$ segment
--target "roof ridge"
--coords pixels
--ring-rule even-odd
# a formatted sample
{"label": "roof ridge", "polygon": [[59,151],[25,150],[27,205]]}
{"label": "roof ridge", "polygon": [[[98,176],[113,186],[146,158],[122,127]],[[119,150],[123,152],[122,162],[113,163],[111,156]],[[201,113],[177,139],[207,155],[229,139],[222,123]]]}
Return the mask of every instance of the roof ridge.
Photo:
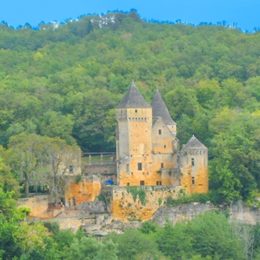
{"label": "roof ridge", "polygon": [[159,90],[157,88],[156,91],[154,95],[152,103],[153,113],[153,117],[161,117],[163,120],[165,124],[170,125],[174,125],[176,124],[174,120],[172,119],[167,107],[164,101],[163,100]]}
{"label": "roof ridge", "polygon": [[187,143],[188,144],[185,144],[184,148],[200,148],[207,149],[207,148],[203,143],[199,141],[197,137],[193,134],[192,136]]}
{"label": "roof ridge", "polygon": [[127,93],[125,95],[121,101],[118,106],[118,108],[147,108],[151,107],[145,100],[143,96],[141,94],[136,86],[134,81],[132,81]]}

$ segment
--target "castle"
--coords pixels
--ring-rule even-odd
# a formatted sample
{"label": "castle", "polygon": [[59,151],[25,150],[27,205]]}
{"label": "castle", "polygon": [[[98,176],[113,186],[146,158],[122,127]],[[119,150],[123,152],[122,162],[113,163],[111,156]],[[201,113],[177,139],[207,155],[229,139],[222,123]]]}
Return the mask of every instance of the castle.
{"label": "castle", "polygon": [[[66,211],[74,208],[86,203],[91,210],[95,209],[95,205],[102,197],[105,201],[107,210],[114,220],[126,221],[133,220],[150,220],[157,210],[170,198],[177,199],[180,194],[208,193],[208,149],[193,135],[188,142],[180,149],[178,140],[176,136],[177,127],[170,114],[158,90],[155,94],[151,105],[147,103],[133,82],[128,91],[116,109],[117,128],[116,133],[116,154],[110,162],[103,160],[104,153],[100,155],[101,163],[93,159],[93,152],[88,158],[83,157],[81,161],[80,152],[70,159],[64,156],[65,162],[61,164],[60,172],[64,172],[66,179],[64,193],[60,199],[64,202]],[[36,197],[28,200],[26,204],[31,210],[31,216],[42,218],[50,216],[49,206],[50,200],[46,199],[43,205]],[[51,212],[51,217],[55,213]]]}
{"label": "castle", "polygon": [[148,104],[138,90],[133,81],[128,91],[118,106],[116,110],[117,127],[116,132],[116,151],[117,173],[117,186],[181,186],[188,194],[195,193],[204,193],[208,192],[208,149],[193,135],[186,145],[180,150],[176,135],[177,127],[170,114],[158,90],[156,92],[153,98],[152,105]]}

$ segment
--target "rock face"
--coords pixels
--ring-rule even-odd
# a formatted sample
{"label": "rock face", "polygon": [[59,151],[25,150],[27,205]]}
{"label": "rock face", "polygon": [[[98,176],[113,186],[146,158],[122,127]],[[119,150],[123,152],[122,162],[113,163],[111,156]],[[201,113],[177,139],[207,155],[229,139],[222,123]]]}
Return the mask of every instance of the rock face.
{"label": "rock face", "polygon": [[52,217],[52,214],[48,211],[49,205],[49,200],[48,195],[39,195],[37,196],[32,197],[28,198],[25,198],[19,199],[18,204],[18,206],[23,207],[29,208],[30,210],[30,217],[34,218],[45,219]]}
{"label": "rock face", "polygon": [[240,202],[233,204],[230,208],[230,218],[231,220],[235,220],[242,223],[253,225],[260,223],[260,209],[254,208],[250,208],[244,205]]}
{"label": "rock face", "polygon": [[189,220],[193,219],[195,217],[208,211],[217,210],[228,212],[230,217],[230,220],[240,222],[246,224],[257,225],[255,224],[260,223],[260,209],[256,209],[250,208],[246,206],[241,203],[234,204],[227,208],[221,207],[216,207],[210,203],[198,203],[194,202],[194,203],[185,204],[174,207],[162,207],[158,209],[152,218],[152,220],[161,225],[163,225],[167,222],[174,224],[180,221]]}
{"label": "rock face", "polygon": [[97,214],[102,214],[107,213],[106,206],[104,202],[102,201],[97,201],[93,202],[86,202],[81,204],[76,207],[76,209],[81,211],[82,213],[90,215]]}
{"label": "rock face", "polygon": [[68,182],[67,187],[65,194],[65,205],[68,206],[75,206],[85,202],[90,202],[94,201],[101,191],[101,184],[98,178],[94,176],[91,178],[83,178],[85,179],[78,181],[80,182],[75,182],[75,180]]}
{"label": "rock face", "polygon": [[169,197],[173,199],[178,197],[180,190],[180,185],[175,187],[115,187],[112,192],[112,198],[111,207],[112,215],[113,219],[125,222],[136,220],[141,221],[146,221],[151,219],[154,214],[160,207]]}
{"label": "rock face", "polygon": [[189,220],[193,219],[195,217],[200,214],[207,212],[208,211],[214,210],[218,209],[211,204],[209,203],[204,204],[195,202],[193,203],[185,204],[174,207],[163,207],[159,208],[157,212],[153,216],[152,220],[161,225],[163,225],[167,222],[169,222],[173,224],[175,224],[180,221]]}
{"label": "rock face", "polygon": [[[56,222],[59,224],[61,229],[71,229],[75,231],[81,227],[89,234],[97,236],[104,236],[112,232],[121,233],[126,229],[139,227],[143,221],[150,220],[154,221],[160,225],[164,225],[167,221],[175,225],[177,222],[190,220],[203,213],[214,210],[222,210],[229,213],[231,221],[237,221],[242,223],[255,225],[260,222],[260,210],[247,207],[241,203],[238,203],[226,208],[216,207],[210,203],[195,203],[183,204],[178,206],[172,207],[161,206],[169,196],[174,197],[177,191],[166,187],[162,188],[154,187],[144,188],[142,193],[132,191],[126,187],[116,188],[106,189],[105,198],[110,198],[106,201],[102,201],[96,200],[92,202],[85,202],[75,207],[63,207],[59,209],[52,210],[48,209],[48,196],[40,196],[19,200],[19,206],[28,206],[31,210],[31,217],[40,220]],[[145,201],[138,196],[145,193]],[[106,204],[112,201],[111,208]]]}

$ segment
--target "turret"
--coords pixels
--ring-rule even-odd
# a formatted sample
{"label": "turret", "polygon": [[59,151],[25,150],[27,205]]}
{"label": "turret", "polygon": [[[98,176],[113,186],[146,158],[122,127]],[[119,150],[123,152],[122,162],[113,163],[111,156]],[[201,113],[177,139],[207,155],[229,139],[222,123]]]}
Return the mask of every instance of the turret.
{"label": "turret", "polygon": [[204,145],[193,135],[186,145],[184,145],[181,151],[181,164],[182,178],[181,182],[188,192],[189,193],[204,193],[208,192],[208,148]]}

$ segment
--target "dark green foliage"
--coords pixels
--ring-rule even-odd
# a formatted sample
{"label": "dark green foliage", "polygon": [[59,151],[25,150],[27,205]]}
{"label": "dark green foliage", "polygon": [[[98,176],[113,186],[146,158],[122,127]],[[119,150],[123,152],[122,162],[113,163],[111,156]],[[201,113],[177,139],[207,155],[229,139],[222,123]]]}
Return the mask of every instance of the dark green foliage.
{"label": "dark green foliage", "polygon": [[146,203],[146,194],[144,189],[141,188],[143,187],[127,187],[127,192],[131,194],[135,202],[137,198],[139,199],[142,205],[145,205]]}
{"label": "dark green foliage", "polygon": [[156,223],[149,221],[145,222],[144,222],[141,227],[140,230],[142,233],[146,234],[155,233],[157,231],[158,227]]}
{"label": "dark green foliage", "polygon": [[188,231],[187,226],[187,224],[179,224],[174,227],[170,224],[166,224],[164,228],[161,231],[157,240],[158,245],[161,252],[172,259],[181,259],[181,257],[191,257],[193,252],[192,247],[192,237],[187,235]]}
{"label": "dark green foliage", "polygon": [[256,259],[260,258],[260,224],[257,224],[254,230],[253,237],[254,238],[253,241],[253,257]]}
{"label": "dark green foliage", "polygon": [[159,258],[161,254],[158,249],[157,245],[154,239],[152,239],[148,236],[138,230],[130,229],[131,230],[127,230],[124,234],[115,236],[112,236],[113,241],[118,244],[118,258],[121,259],[161,259]]}
{"label": "dark green foliage", "polygon": [[52,233],[55,234],[59,233],[60,230],[59,227],[58,223],[54,222],[46,222],[42,224]]}
{"label": "dark green foliage", "polygon": [[224,259],[245,259],[243,255],[242,242],[238,238],[238,237],[233,231],[232,227],[229,223],[227,218],[223,215],[215,212],[211,212],[205,214],[198,217],[193,221],[189,223],[188,228],[188,233],[193,239],[193,247],[194,251],[203,256],[211,255],[217,258]]}

